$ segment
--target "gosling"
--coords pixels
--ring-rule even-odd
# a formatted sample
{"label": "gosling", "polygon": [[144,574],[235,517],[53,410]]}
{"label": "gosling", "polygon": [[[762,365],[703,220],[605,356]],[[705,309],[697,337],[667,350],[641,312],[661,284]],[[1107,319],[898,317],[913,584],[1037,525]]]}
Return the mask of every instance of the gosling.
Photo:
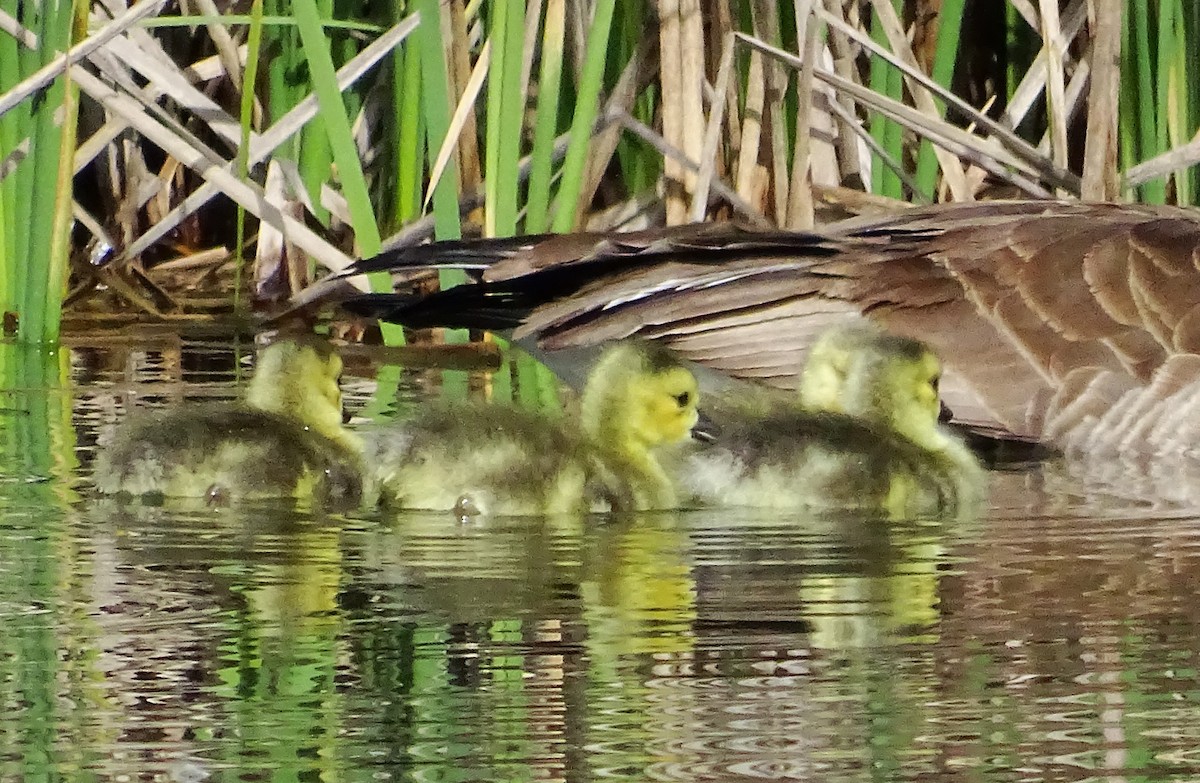
{"label": "gosling", "polygon": [[756,397],[753,410],[731,405],[711,411],[715,429],[711,443],[695,445],[675,468],[682,495],[699,505],[770,507],[779,509],[836,508],[873,512],[894,518],[968,510],[981,501],[984,471],[968,447],[938,422],[940,362],[927,346],[916,340],[888,334],[864,323],[830,329],[814,345],[801,375],[799,400],[765,405]]}
{"label": "gosling", "polygon": [[367,463],[375,467],[375,477],[384,505],[412,509],[452,510],[460,516],[576,514],[607,510],[628,511],[675,508],[678,504],[677,492],[659,459],[659,449],[684,441],[697,421],[698,389],[695,376],[664,349],[648,344],[624,342],[607,349],[591,372],[582,392],[577,419],[482,402],[430,405],[422,410],[415,419],[368,433]]}
{"label": "gosling", "polygon": [[342,359],[325,344],[309,340],[283,339],[262,349],[253,378],[242,401],[188,405],[165,411],[132,414],[117,431],[110,445],[99,453],[93,479],[100,493],[139,496],[149,500],[176,497],[202,498],[215,505],[240,500],[289,497],[353,503],[360,496],[362,479],[361,441],[343,427],[342,395],[339,386]]}

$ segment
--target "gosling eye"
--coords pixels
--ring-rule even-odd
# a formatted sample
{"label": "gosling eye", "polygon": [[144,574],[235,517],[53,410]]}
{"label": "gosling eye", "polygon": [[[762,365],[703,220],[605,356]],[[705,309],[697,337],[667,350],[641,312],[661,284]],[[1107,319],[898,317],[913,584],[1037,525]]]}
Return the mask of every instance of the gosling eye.
{"label": "gosling eye", "polygon": [[692,396],[690,392],[686,391],[673,396],[679,407],[683,408],[688,406],[692,400]]}
{"label": "gosling eye", "polygon": [[935,393],[935,394],[939,392],[940,380],[940,376],[935,374],[930,381],[930,385]]}

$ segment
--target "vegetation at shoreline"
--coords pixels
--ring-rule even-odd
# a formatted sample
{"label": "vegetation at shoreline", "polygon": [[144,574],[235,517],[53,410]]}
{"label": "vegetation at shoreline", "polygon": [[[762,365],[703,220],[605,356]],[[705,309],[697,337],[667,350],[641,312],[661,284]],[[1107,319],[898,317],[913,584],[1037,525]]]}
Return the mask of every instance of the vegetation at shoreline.
{"label": "vegetation at shoreline", "polygon": [[282,299],[315,277],[390,243],[467,235],[628,228],[723,218],[799,229],[860,212],[901,209],[905,203],[1022,196],[1193,203],[1197,186],[1197,72],[1187,55],[1200,33],[1200,12],[1181,0],[1085,0],[991,3],[980,0],[576,0],[415,0],[386,6],[254,0],[227,14],[208,0],[186,6],[146,0],[125,8],[79,2],[24,4],[4,0],[0,87],[0,303],[8,336],[50,344],[58,340],[60,299],[70,315],[96,320],[192,321]]}

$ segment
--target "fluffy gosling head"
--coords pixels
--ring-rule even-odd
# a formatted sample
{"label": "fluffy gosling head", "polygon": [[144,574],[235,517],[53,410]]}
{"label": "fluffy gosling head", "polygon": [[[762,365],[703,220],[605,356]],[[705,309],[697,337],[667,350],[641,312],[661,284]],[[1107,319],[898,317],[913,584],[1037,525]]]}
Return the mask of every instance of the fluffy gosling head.
{"label": "fluffy gosling head", "polygon": [[259,352],[256,370],[246,393],[246,404],[259,410],[293,417],[321,434],[338,439],[342,435],[343,411],[339,382],[342,369],[342,360],[327,344],[316,341],[285,339],[269,344]]}
{"label": "fluffy gosling head", "polygon": [[586,385],[581,404],[583,423],[588,435],[603,443],[617,441],[647,448],[684,440],[698,420],[699,389],[694,375],[666,350],[650,344],[622,343],[609,349],[593,369]]}
{"label": "fluffy gosling head", "polygon": [[880,424],[917,442],[924,444],[936,430],[940,408],[938,392],[941,366],[935,354],[921,341],[889,334],[866,323],[829,329],[813,346],[801,378],[801,402],[808,409],[848,414]]}

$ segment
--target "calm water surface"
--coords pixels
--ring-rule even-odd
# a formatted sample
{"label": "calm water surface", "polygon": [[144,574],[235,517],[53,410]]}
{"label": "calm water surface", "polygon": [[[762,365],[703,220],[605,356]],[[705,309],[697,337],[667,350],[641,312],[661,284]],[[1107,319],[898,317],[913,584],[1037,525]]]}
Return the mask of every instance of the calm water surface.
{"label": "calm water surface", "polygon": [[[332,516],[284,504],[222,509],[183,504],[157,508],[96,500],[86,484],[97,440],[130,406],[235,394],[232,353],[226,348],[180,351],[78,351],[30,370],[12,354],[0,439],[0,778],[7,780],[345,781],[754,780],[858,781],[1200,780],[1200,600],[1200,520],[1195,510],[1102,496],[1049,468],[992,476],[992,508],[977,521],[926,520],[886,526],[858,517],[695,512],[577,520],[495,520],[463,525],[441,514],[368,513]],[[403,412],[419,395],[482,386],[484,377],[385,367],[351,356],[347,382],[356,421]]]}

